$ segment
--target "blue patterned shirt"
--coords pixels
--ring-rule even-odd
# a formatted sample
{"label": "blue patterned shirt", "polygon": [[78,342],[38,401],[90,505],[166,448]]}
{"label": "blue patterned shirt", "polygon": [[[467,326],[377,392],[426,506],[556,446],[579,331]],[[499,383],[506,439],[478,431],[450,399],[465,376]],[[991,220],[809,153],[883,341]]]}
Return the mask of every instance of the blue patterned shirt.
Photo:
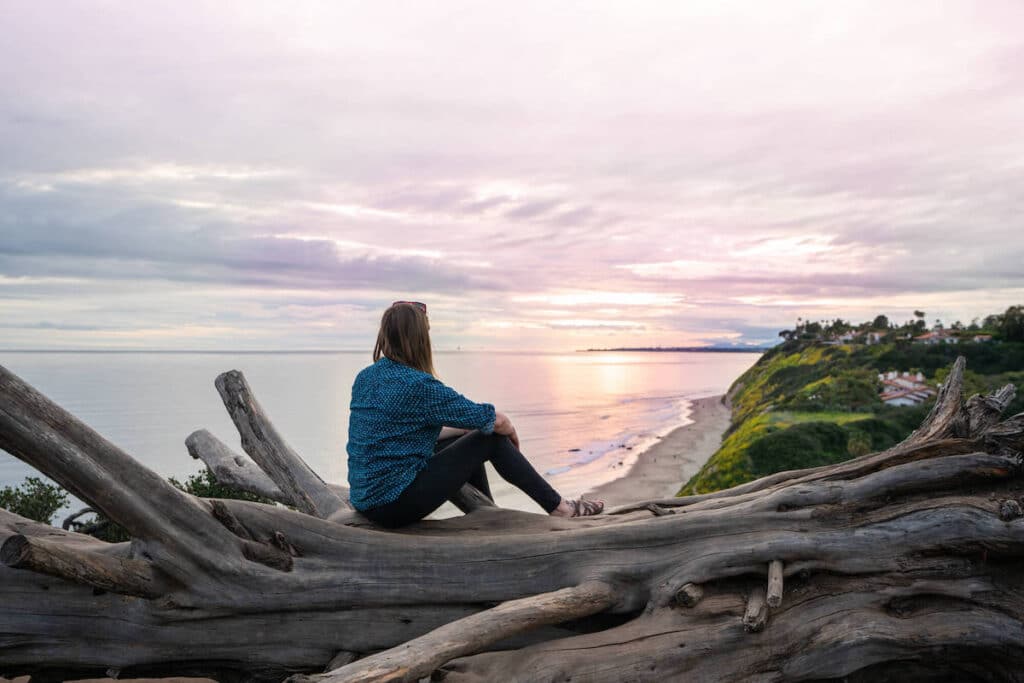
{"label": "blue patterned shirt", "polygon": [[495,407],[490,403],[474,403],[429,374],[382,356],[377,362],[359,372],[354,381],[350,407],[348,451],[348,477],[351,503],[358,510],[370,509],[395,501],[427,464],[442,426],[476,429],[492,434],[495,420]]}

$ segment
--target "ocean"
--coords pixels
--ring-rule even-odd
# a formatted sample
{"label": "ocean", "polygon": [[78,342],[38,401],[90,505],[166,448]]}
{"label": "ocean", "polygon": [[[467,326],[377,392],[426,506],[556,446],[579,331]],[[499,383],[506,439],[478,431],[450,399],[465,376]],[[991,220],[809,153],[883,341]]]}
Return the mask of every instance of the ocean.
{"label": "ocean", "polygon": [[[289,444],[326,480],[345,484],[348,411],[351,384],[357,371],[373,362],[368,352],[222,353],[194,352],[0,352],[0,362],[157,473],[183,479],[203,465],[189,456],[183,441],[192,431],[205,427],[241,453],[238,436],[213,385],[216,375],[230,369],[242,370],[260,403]],[[493,403],[514,420],[524,453],[560,492],[571,497],[626,473],[633,457],[672,429],[686,423],[692,399],[724,393],[735,378],[757,361],[758,353],[619,352],[536,353],[455,351],[434,353],[439,378],[474,401]],[[0,450],[0,487],[15,485],[38,472]],[[499,505],[533,510],[533,504],[491,472],[492,490]]]}

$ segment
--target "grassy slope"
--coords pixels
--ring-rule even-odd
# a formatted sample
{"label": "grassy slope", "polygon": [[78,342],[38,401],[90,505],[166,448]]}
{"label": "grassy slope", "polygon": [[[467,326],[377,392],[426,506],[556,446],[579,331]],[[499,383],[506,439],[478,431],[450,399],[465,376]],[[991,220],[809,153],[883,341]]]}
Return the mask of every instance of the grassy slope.
{"label": "grassy slope", "polygon": [[[920,423],[928,407],[896,408],[884,406],[878,399],[877,373],[892,370],[920,370],[933,380],[941,380],[958,353],[968,357],[967,393],[986,391],[1009,382],[1024,386],[1024,344],[971,344],[928,347],[911,344],[890,344],[871,346],[831,346],[793,343],[784,344],[766,354],[734,383],[729,395],[733,405],[733,422],[719,450],[681,490],[680,495],[708,492],[734,486],[774,472],[827,464],[888,447],[901,440]],[[1024,399],[1018,397],[1008,414],[1024,410]]]}

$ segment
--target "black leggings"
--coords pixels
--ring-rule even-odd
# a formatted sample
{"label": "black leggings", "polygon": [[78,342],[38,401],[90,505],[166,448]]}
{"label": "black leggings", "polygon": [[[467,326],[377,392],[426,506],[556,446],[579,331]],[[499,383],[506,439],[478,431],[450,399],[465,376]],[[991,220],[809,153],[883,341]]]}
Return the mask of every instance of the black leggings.
{"label": "black leggings", "polygon": [[388,527],[398,527],[420,520],[432,512],[452,496],[466,483],[470,483],[493,500],[484,467],[484,461],[490,461],[501,477],[527,494],[547,512],[553,511],[561,501],[561,497],[535,470],[507,436],[472,431],[462,436],[438,441],[434,453],[427,465],[394,502],[361,512],[373,522]]}

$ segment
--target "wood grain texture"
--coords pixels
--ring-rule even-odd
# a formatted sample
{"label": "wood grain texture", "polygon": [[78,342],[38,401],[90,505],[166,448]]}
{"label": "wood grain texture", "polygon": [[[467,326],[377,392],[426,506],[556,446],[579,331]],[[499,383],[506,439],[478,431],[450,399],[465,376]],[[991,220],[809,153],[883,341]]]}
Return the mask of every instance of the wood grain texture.
{"label": "wood grain texture", "polygon": [[766,597],[766,601],[769,607],[774,608],[779,607],[782,601],[784,581],[783,576],[783,563],[778,560],[774,560],[769,564],[768,573],[768,579]]}
{"label": "wood grain texture", "polygon": [[7,538],[0,547],[0,562],[13,569],[24,569],[69,580],[99,589],[129,595],[150,598],[158,597],[166,592],[169,587],[158,575],[151,564],[147,562],[88,552],[74,547],[20,534],[15,534]]}
{"label": "wood grain texture", "polygon": [[215,381],[215,385],[229,414],[240,434],[243,448],[295,507],[309,515],[324,518],[341,509],[349,507],[343,499],[329,487],[283,439],[264,412],[241,372],[234,370],[219,375]]}
{"label": "wood grain texture", "polygon": [[378,653],[320,676],[294,676],[288,683],[380,683],[384,681],[411,683],[429,675],[445,663],[460,656],[477,652],[498,641],[545,625],[563,622],[601,612],[614,602],[614,590],[610,585],[598,582],[589,582],[582,585],[504,603],[492,608],[445,625],[427,634],[384,652]]}

